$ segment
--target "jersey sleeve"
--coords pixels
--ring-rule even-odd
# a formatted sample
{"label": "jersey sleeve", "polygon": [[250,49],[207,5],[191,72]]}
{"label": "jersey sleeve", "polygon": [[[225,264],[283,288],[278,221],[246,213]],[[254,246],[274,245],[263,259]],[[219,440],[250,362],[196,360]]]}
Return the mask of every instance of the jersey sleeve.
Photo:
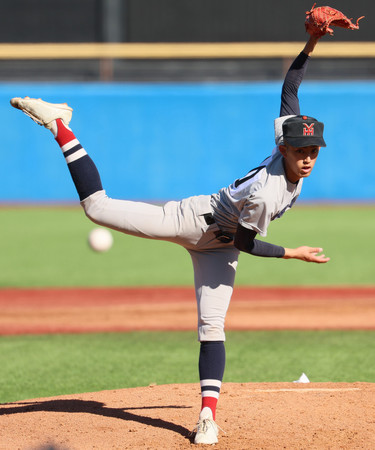
{"label": "jersey sleeve", "polygon": [[254,230],[252,230],[245,228],[239,224],[238,225],[234,240],[234,244],[237,249],[255,256],[273,258],[282,258],[285,254],[285,250],[283,247],[259,240],[255,238],[257,234]]}
{"label": "jersey sleeve", "polygon": [[267,230],[271,220],[273,214],[271,206],[269,200],[268,202],[259,194],[261,193],[256,193],[247,199],[240,214],[238,222],[245,228],[253,230],[261,236],[264,237],[267,235]]}
{"label": "jersey sleeve", "polygon": [[281,98],[280,117],[290,115],[300,115],[300,109],[298,95],[299,88],[305,74],[310,57],[302,51],[293,62],[288,71],[285,77],[282,89]]}

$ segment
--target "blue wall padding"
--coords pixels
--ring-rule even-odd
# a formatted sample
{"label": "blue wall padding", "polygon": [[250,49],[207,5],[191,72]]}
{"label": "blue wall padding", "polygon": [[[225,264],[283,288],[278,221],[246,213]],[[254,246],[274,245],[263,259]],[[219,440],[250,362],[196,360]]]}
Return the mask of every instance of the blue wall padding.
{"label": "blue wall padding", "polygon": [[[212,193],[240,177],[270,154],[274,146],[273,119],[279,114],[281,82],[263,83],[139,84],[120,83],[102,84],[31,84],[9,83],[0,85],[0,109],[2,128],[2,147],[0,157],[1,202],[70,201],[78,199],[60,150],[50,132],[34,124],[30,119],[10,106],[9,99],[14,96],[40,97],[51,102],[66,102],[74,108],[71,126],[77,137],[98,166],[105,189],[110,197],[159,201],[182,198],[191,195]],[[315,117],[324,122],[327,148],[322,149],[313,173],[305,182],[301,199],[319,201],[375,201],[375,151],[374,147],[375,82],[353,82],[305,82],[300,89],[301,112]]]}

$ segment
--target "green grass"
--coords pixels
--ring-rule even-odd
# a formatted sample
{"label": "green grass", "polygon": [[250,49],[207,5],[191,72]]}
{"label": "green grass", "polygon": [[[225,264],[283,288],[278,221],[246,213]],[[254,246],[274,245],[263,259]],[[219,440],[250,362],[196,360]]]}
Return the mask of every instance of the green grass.
{"label": "green grass", "polygon": [[[138,332],[134,333],[116,333],[65,335],[8,336],[0,338],[0,356],[2,362],[0,372],[0,403],[51,396],[148,385],[152,383],[162,384],[179,383],[198,383],[198,354],[199,348],[195,332]],[[373,363],[375,359],[374,331],[279,331],[263,332],[227,332],[227,366],[223,382],[290,382],[299,378],[302,372],[306,373],[311,382],[375,382],[375,369]]]}
{"label": "green grass", "polygon": [[[95,226],[85,216],[80,207],[68,208],[31,208],[0,208],[0,220],[2,232],[0,243],[0,287],[63,286],[192,285],[193,275],[189,254],[182,248],[170,243],[137,238],[114,232],[114,247],[106,254],[93,253],[87,246],[87,233]],[[373,234],[375,219],[375,206],[298,206],[270,225],[267,241],[288,247],[296,247],[302,245],[321,246],[331,259],[329,263],[321,265],[309,264],[299,261],[258,258],[245,254],[241,254],[236,281],[237,285],[330,285],[375,284],[375,267],[373,260],[375,245]]]}

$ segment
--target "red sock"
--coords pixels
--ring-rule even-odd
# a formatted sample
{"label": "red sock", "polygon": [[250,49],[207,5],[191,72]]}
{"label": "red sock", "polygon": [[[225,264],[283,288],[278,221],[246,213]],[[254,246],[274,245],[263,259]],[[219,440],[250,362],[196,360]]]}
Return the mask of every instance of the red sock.
{"label": "red sock", "polygon": [[60,119],[56,119],[57,129],[57,135],[55,139],[61,148],[62,147],[76,138],[72,131],[64,125],[63,121]]}
{"label": "red sock", "polygon": [[202,397],[202,409],[205,407],[209,407],[211,410],[213,415],[213,419],[215,420],[216,414],[216,408],[218,400],[217,398],[211,397]]}

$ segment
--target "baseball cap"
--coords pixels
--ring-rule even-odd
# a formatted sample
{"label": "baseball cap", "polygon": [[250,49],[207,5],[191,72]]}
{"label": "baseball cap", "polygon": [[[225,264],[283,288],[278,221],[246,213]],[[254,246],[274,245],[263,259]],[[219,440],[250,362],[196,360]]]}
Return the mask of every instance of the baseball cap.
{"label": "baseball cap", "polygon": [[327,147],[323,137],[324,124],[316,119],[315,118],[303,115],[298,115],[289,118],[284,121],[282,125],[283,135],[284,141],[294,147],[305,147],[313,145],[321,147]]}

